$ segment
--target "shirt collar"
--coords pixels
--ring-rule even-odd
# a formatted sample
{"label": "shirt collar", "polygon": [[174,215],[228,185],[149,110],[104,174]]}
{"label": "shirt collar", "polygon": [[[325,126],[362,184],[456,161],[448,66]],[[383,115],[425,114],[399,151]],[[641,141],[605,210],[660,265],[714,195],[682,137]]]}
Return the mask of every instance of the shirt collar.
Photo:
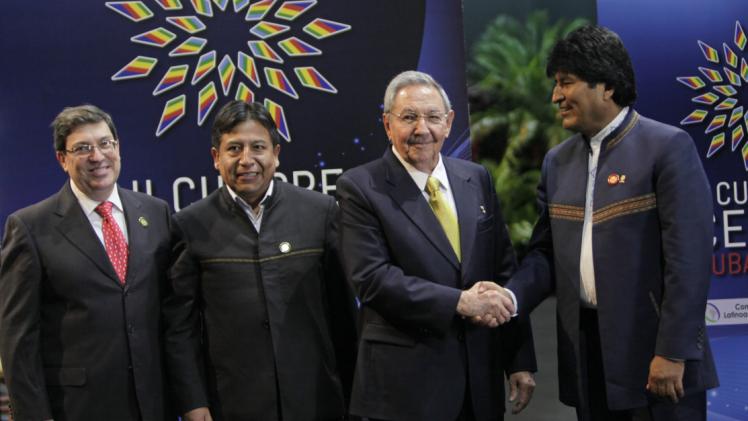
{"label": "shirt collar", "polygon": [[[232,199],[246,209],[252,209],[251,205],[248,204],[244,199],[239,196],[227,185],[225,185]],[[272,195],[274,187],[274,179],[272,179],[265,194],[260,202],[259,206],[264,206],[269,199]]]}
{"label": "shirt collar", "polygon": [[601,144],[604,139],[611,133],[620,126],[628,112],[629,108],[630,107],[626,106],[620,111],[614,119],[610,122],[601,130],[591,138],[590,143],[592,145],[597,145]]}
{"label": "shirt collar", "polygon": [[425,191],[427,182],[429,176],[432,176],[438,179],[441,185],[445,190],[449,191],[449,183],[445,166],[444,165],[441,154],[439,154],[439,158],[436,166],[431,174],[426,173],[417,169],[411,164],[402,158],[394,146],[391,147],[394,154],[401,163],[421,191]]}
{"label": "shirt collar", "polygon": [[[79,189],[73,180],[70,180],[70,185],[73,193],[80,205],[86,216],[90,215],[101,202],[95,201],[89,197]],[[124,213],[124,211],[120,197],[118,193],[118,188],[115,184],[111,194],[105,201],[108,201],[112,203],[114,208]]]}

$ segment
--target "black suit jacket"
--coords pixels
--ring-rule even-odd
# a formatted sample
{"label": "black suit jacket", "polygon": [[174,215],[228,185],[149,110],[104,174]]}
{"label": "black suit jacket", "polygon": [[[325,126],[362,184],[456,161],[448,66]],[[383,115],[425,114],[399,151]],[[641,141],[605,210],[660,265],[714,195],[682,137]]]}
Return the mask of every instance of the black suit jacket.
{"label": "black suit jacket", "polygon": [[[390,148],[384,157],[346,172],[338,180],[337,187],[341,208],[341,249],[346,275],[356,288],[361,304],[362,331],[352,395],[351,412],[357,415],[384,419],[455,420],[461,410],[464,399],[470,399],[478,421],[502,418],[504,397],[503,373],[536,369],[529,320],[516,320],[499,330],[479,327],[461,319],[455,312],[461,291],[482,280],[505,282],[517,265],[489,174],[483,167],[467,161],[443,158],[459,217],[462,263],[458,261],[443,230],[423,195]],[[469,384],[470,398],[464,394]]]}
{"label": "black suit jacket", "polygon": [[170,240],[170,210],[165,202],[140,193],[119,189],[127,223],[130,250],[126,286],[122,287],[101,243],[72,192],[68,183],[59,192],[43,201],[13,213],[7,220],[0,260],[0,349],[15,420],[39,420],[53,418],[57,420],[130,420],[142,416],[142,420],[160,420],[165,418],[164,389],[161,361],[160,294],[169,262]]}
{"label": "black suit jacket", "polygon": [[342,276],[337,256],[336,204],[333,198],[276,180],[273,193],[265,207],[259,236],[244,212],[224,187],[174,215],[178,241],[175,253],[176,261],[171,271],[171,292],[165,304],[167,331],[167,351],[171,379],[180,412],[208,405],[215,420],[277,420],[279,408],[284,421],[341,419],[346,413],[345,396],[349,390],[355,351],[354,300]]}

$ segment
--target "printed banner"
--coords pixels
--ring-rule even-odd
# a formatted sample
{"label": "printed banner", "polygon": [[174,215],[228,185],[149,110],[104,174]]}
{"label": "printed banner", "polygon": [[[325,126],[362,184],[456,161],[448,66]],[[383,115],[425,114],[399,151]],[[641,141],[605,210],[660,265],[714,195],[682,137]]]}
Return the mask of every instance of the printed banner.
{"label": "printed banner", "polygon": [[80,0],[73,2],[8,2],[0,18],[3,37],[0,47],[5,64],[0,67],[0,142],[0,219],[59,190],[67,177],[55,161],[49,124],[62,107],[89,102],[112,114],[121,138],[122,172],[118,184],[163,198],[178,210],[210,193],[221,184],[210,157],[210,127],[219,107],[235,98],[263,102],[274,116],[283,138],[278,177],[298,185],[333,194],[337,178],[344,170],[381,156],[388,144],[381,123],[383,90],[394,74],[415,68],[430,73],[445,86],[455,109],[456,119],[444,151],[455,156],[469,157],[469,141],[461,3],[450,0],[381,1],[366,3],[341,0],[311,1],[195,1],[179,0],[107,1]]}
{"label": "printed banner", "polygon": [[748,201],[748,112],[745,101],[748,84],[748,56],[746,31],[748,4],[725,0],[662,0],[658,1],[634,0],[623,2],[612,0],[598,0],[598,18],[601,25],[609,27],[620,35],[631,54],[636,73],[639,98],[635,106],[644,115],[684,129],[693,137],[711,183],[714,208],[714,246],[710,295],[705,316],[722,386],[708,393],[709,420],[748,420],[748,367],[745,363],[745,352],[748,346],[748,219],[745,206]]}

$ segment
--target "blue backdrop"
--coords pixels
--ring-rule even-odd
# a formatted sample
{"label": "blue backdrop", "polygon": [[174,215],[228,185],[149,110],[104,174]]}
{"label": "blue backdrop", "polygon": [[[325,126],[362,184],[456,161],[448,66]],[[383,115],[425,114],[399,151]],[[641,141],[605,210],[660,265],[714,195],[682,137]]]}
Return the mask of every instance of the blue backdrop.
{"label": "blue backdrop", "polygon": [[693,137],[712,185],[714,204],[714,246],[711,289],[706,318],[722,386],[708,393],[709,420],[747,420],[748,418],[748,323],[748,219],[744,211],[748,195],[748,110],[744,111],[748,97],[748,52],[746,38],[748,3],[729,0],[598,0],[598,22],[618,32],[631,54],[636,73],[639,98],[635,106],[642,114],[687,130]]}
{"label": "blue backdrop", "polygon": [[[467,158],[469,150],[461,3],[448,0],[383,0],[371,4],[338,0],[294,2],[308,7],[299,14],[279,1],[216,0],[212,2],[183,0],[144,0],[140,2],[107,2],[95,0],[65,0],[46,2],[7,1],[0,17],[0,52],[4,60],[0,70],[0,143],[0,220],[18,208],[34,203],[58,190],[67,178],[54,159],[49,123],[64,106],[92,103],[111,113],[120,132],[123,167],[119,184],[161,197],[178,209],[208,194],[219,186],[219,177],[211,164],[209,127],[218,108],[246,87],[257,101],[270,100],[281,108],[287,125],[289,141],[282,143],[280,176],[296,184],[332,194],[337,176],[344,170],[382,155],[387,143],[381,124],[382,98],[388,80],[401,71],[415,68],[433,74],[445,87],[455,108],[456,121],[444,151]],[[310,69],[325,80],[304,87],[297,68]],[[177,120],[170,126],[161,117],[171,101]],[[212,56],[214,68],[193,84],[200,63],[209,69]],[[201,93],[207,115],[199,115]],[[255,6],[271,2],[268,10]],[[211,92],[216,104],[209,108]],[[255,80],[249,63],[254,62]],[[162,79],[173,81],[162,86]]]}

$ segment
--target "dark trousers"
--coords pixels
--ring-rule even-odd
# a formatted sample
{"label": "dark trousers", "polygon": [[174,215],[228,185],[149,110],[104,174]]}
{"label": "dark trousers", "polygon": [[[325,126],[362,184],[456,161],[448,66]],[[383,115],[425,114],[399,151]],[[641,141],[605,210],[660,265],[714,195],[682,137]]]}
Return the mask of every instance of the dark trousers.
{"label": "dark trousers", "polygon": [[[472,403],[472,398],[470,386],[470,381],[469,377],[466,377],[465,391],[461,410],[455,421],[474,421],[476,420]],[[463,346],[461,347],[462,359],[465,363],[467,360],[467,352],[463,341]],[[363,418],[364,421],[389,421],[387,420],[369,418]],[[464,329],[464,326],[460,327]]]}
{"label": "dark trousers", "polygon": [[[475,421],[475,416],[473,410],[471,399],[469,384],[469,382],[466,386],[466,390],[462,408],[460,413],[455,421]],[[387,421],[385,420],[370,418],[363,418],[364,421]]]}
{"label": "dark trousers", "polygon": [[607,402],[605,378],[600,340],[597,311],[592,309],[582,308],[580,314],[580,344],[582,367],[582,388],[583,396],[577,411],[578,421],[706,421],[706,392],[701,392],[685,396],[675,404],[666,399],[662,399],[651,396],[646,407],[615,411],[609,409]]}
{"label": "dark trousers", "polygon": [[[469,391],[467,391],[465,397],[461,411],[458,417],[455,421],[475,421],[475,417],[473,411]],[[363,421],[388,421],[386,420],[377,419],[371,418],[363,418]]]}

